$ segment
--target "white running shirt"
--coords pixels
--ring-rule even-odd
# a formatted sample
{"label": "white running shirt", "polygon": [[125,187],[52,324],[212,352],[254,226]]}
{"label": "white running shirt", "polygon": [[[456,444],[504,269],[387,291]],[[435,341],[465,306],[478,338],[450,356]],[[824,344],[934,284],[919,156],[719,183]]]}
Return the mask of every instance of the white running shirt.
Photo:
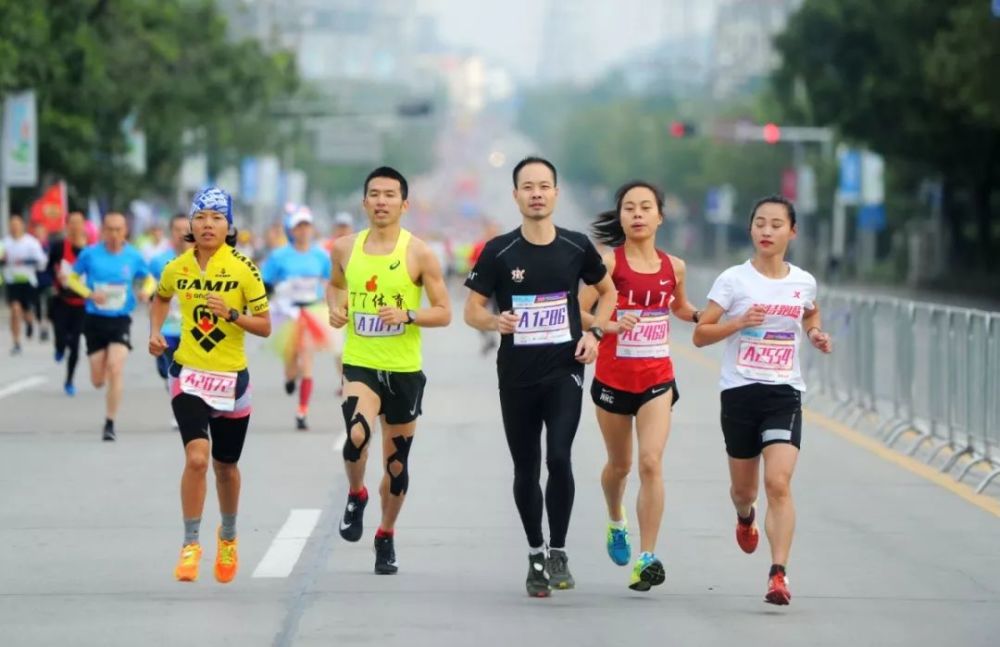
{"label": "white running shirt", "polygon": [[48,257],[38,240],[30,234],[25,234],[18,238],[7,236],[2,240],[0,257],[4,258],[4,279],[7,284],[29,284],[37,287],[37,272],[46,268]]}
{"label": "white running shirt", "polygon": [[737,319],[754,305],[761,305],[768,309],[763,326],[739,331],[726,338],[719,389],[724,390],[755,383],[772,384],[787,384],[804,393],[806,388],[800,369],[800,351],[803,334],[802,323],[804,311],[814,309],[817,290],[816,280],[811,274],[789,263],[789,274],[783,279],[771,279],[761,274],[749,261],[724,271],[716,280],[708,295],[708,299],[717,303],[725,312],[725,319]]}

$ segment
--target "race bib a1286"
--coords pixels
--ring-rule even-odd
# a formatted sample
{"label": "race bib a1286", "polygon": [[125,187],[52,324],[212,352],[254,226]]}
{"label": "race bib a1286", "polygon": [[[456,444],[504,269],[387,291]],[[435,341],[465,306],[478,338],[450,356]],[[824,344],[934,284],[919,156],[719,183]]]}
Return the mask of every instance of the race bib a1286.
{"label": "race bib a1286", "polygon": [[233,372],[223,372],[205,371],[184,367],[179,374],[180,388],[182,392],[198,397],[214,410],[231,412],[235,410],[237,373]]}
{"label": "race bib a1286", "polygon": [[769,331],[758,329],[748,329],[741,332],[736,371],[746,379],[773,382],[787,381],[792,375],[796,350],[796,334],[792,332]]}
{"label": "race bib a1286", "polygon": [[95,304],[99,310],[108,311],[116,311],[121,310],[125,307],[129,286],[125,284],[97,283],[94,290],[105,295],[105,300],[103,304]]}
{"label": "race bib a1286", "polygon": [[355,333],[360,336],[367,337],[383,337],[396,336],[404,334],[404,328],[405,324],[387,324],[382,321],[376,313],[370,313],[354,312],[353,324]]}
{"label": "race bib a1286", "polygon": [[619,310],[617,315],[619,320],[624,316],[630,314],[640,318],[633,330],[627,331],[621,331],[617,336],[617,357],[627,359],[666,358],[670,356],[669,341],[669,312],[663,308],[652,310]]}
{"label": "race bib a1286", "polygon": [[512,297],[513,312],[519,318],[514,333],[514,345],[544,345],[565,343],[572,340],[568,309],[568,294],[564,292],[540,295],[516,295]]}

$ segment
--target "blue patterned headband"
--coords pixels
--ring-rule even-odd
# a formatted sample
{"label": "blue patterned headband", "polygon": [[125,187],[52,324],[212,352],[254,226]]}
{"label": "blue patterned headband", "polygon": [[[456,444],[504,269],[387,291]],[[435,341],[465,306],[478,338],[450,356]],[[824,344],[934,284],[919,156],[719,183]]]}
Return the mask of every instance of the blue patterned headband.
{"label": "blue patterned headband", "polygon": [[221,188],[215,187],[208,187],[196,194],[192,202],[189,214],[189,217],[193,217],[198,211],[214,211],[224,215],[229,225],[233,225],[232,204],[232,199],[230,194]]}

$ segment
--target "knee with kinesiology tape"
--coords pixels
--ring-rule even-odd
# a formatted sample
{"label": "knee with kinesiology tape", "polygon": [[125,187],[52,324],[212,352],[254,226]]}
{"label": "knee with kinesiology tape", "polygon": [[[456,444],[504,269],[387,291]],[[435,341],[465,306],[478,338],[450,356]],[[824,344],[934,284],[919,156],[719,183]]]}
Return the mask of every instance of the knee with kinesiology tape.
{"label": "knee with kinesiology tape", "polygon": [[386,470],[389,477],[389,485],[390,493],[395,496],[400,496],[407,493],[409,480],[408,465],[408,456],[413,441],[413,437],[398,436],[391,439],[395,448],[395,452],[386,458]]}
{"label": "knee with kinesiology tape", "polygon": [[346,427],[346,437],[343,448],[343,459],[349,462],[356,462],[360,460],[364,449],[369,443],[371,436],[371,429],[368,422],[361,413],[357,411],[358,396],[350,396],[341,404]]}

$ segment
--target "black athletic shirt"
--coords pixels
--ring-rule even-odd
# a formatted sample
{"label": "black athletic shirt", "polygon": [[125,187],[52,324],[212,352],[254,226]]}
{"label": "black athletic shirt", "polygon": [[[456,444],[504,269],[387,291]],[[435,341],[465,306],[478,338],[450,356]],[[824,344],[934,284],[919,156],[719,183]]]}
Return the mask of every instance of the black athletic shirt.
{"label": "black athletic shirt", "polygon": [[486,297],[494,296],[500,312],[514,310],[522,317],[515,335],[503,335],[497,357],[499,388],[512,388],[529,386],[571,374],[583,375],[583,365],[575,359],[576,346],[582,333],[577,291],[581,280],[590,285],[600,282],[608,271],[594,246],[584,234],[556,227],[556,238],[548,245],[532,245],[522,236],[520,228],[494,238],[487,243],[464,285]]}

